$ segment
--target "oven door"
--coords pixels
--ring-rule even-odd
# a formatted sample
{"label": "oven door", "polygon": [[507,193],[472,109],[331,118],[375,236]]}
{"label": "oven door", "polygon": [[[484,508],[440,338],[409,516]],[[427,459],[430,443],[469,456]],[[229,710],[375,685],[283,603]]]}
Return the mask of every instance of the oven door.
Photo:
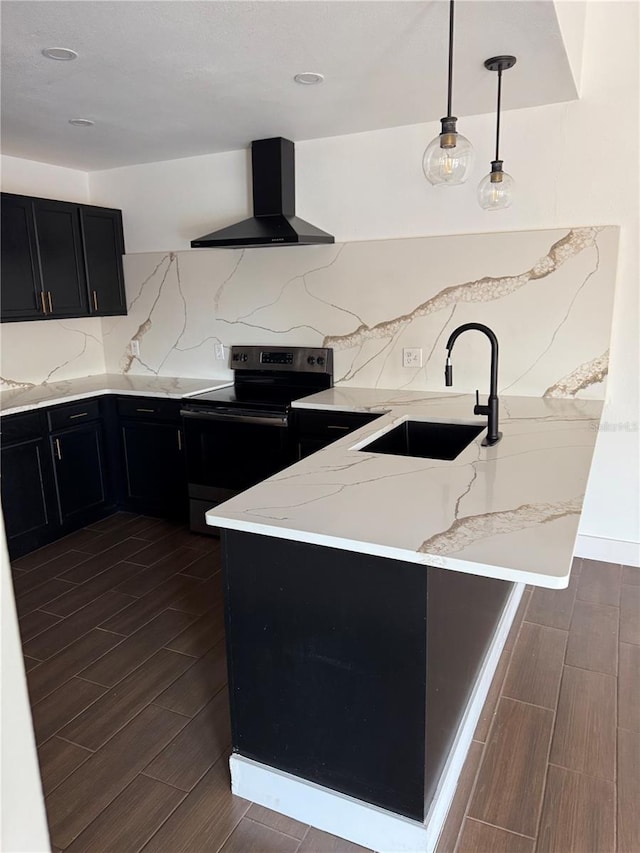
{"label": "oven door", "polygon": [[292,462],[287,416],[266,413],[223,413],[215,410],[186,407],[181,410],[184,427],[187,469],[190,497],[215,503],[225,500],[274,474]]}

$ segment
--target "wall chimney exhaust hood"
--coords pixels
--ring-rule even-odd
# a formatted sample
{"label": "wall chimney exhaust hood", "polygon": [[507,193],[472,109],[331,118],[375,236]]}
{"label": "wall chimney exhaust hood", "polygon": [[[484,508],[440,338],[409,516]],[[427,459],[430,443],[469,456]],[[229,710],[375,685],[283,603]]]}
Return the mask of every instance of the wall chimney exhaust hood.
{"label": "wall chimney exhaust hood", "polygon": [[307,245],[336,242],[333,236],[295,216],[295,195],[294,142],[280,137],[255,141],[251,142],[253,199],[254,215],[250,218],[191,241],[191,248],[238,248],[289,245]]}

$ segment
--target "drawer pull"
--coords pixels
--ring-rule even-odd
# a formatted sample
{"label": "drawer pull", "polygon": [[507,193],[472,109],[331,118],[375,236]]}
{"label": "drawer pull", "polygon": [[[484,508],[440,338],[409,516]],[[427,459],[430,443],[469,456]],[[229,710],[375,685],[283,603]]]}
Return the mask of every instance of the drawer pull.
{"label": "drawer pull", "polygon": [[45,299],[45,293],[46,292],[42,291],[40,292],[42,307],[42,311],[45,316],[47,312],[47,311]]}
{"label": "drawer pull", "polygon": [[136,408],[137,413],[138,412],[145,413],[155,413],[156,410],[152,408]]}
{"label": "drawer pull", "polygon": [[57,437],[55,440],[56,452],[57,457],[60,462],[62,459],[60,441]]}
{"label": "drawer pull", "polygon": [[177,434],[177,438],[178,450],[182,452],[182,438],[181,431],[182,430],[178,429]]}
{"label": "drawer pull", "polygon": [[81,412],[81,413],[70,415],[69,420],[83,417],[88,416],[89,412]]}
{"label": "drawer pull", "polygon": [[92,292],[94,309],[97,313],[98,309],[98,298],[96,290],[93,290]]}
{"label": "drawer pull", "polygon": [[338,425],[327,425],[327,428],[330,429],[343,431],[347,431],[351,429],[351,427],[350,426]]}
{"label": "drawer pull", "polygon": [[49,309],[49,313],[53,313],[52,300],[51,292],[49,290],[47,293]]}

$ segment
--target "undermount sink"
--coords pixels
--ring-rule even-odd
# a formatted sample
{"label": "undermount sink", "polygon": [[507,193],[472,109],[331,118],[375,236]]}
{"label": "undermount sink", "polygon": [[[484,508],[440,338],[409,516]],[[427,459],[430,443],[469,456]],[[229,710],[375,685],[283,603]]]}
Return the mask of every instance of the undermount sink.
{"label": "undermount sink", "polygon": [[405,421],[368,444],[359,448],[360,451],[403,456],[429,458],[452,461],[486,428],[484,424],[475,425],[437,422]]}

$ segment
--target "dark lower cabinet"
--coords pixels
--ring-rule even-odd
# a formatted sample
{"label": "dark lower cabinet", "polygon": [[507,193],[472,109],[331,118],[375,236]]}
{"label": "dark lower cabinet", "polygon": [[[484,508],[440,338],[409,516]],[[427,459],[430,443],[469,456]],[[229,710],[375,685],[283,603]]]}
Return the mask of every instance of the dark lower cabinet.
{"label": "dark lower cabinet", "polygon": [[182,438],[181,427],[177,424],[125,420],[120,423],[124,454],[126,485],[125,508],[138,512],[174,518],[186,518],[187,498],[185,466],[182,448]]}
{"label": "dark lower cabinet", "polygon": [[347,434],[380,417],[382,413],[360,413],[297,409],[294,412],[294,427],[296,435],[297,458],[302,459],[323,448]]}
{"label": "dark lower cabinet", "polygon": [[54,463],[54,470],[58,503],[59,521],[61,525],[74,524],[79,527],[89,519],[96,510],[108,504],[107,474],[104,464],[104,446],[101,423],[95,422],[52,434],[49,439]]}
{"label": "dark lower cabinet", "polygon": [[2,504],[7,542],[10,555],[16,557],[28,552],[51,540],[55,535],[58,523],[55,501],[54,479],[48,445],[44,432],[44,423],[40,413],[29,413],[2,420],[1,478]]}

